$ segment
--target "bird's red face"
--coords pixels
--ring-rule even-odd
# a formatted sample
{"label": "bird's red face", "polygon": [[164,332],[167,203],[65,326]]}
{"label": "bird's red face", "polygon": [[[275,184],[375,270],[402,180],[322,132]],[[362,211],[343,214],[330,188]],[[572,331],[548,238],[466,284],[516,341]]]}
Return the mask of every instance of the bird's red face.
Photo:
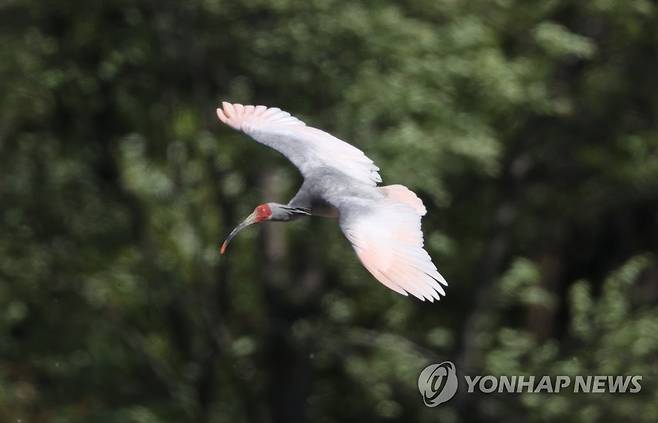
{"label": "bird's red face", "polygon": [[257,206],[254,211],[255,219],[257,223],[267,220],[272,216],[272,212],[270,207],[266,204],[262,204],[258,206]]}
{"label": "bird's red face", "polygon": [[272,217],[272,211],[269,205],[265,204],[261,204],[255,208],[253,212],[239,225],[231,231],[227,238],[223,243],[220,248],[220,253],[223,255],[225,252],[228,245],[232,238],[236,236],[238,232],[250,225],[268,220]]}

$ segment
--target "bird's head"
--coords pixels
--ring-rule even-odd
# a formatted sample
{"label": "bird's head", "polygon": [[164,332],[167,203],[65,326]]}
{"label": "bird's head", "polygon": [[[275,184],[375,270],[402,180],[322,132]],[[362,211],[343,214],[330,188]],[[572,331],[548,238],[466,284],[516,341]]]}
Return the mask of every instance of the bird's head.
{"label": "bird's head", "polygon": [[253,212],[232,230],[220,248],[220,254],[224,254],[229,243],[241,230],[253,224],[265,221],[289,221],[298,217],[311,215],[310,210],[305,208],[293,207],[276,203],[265,203],[256,207]]}

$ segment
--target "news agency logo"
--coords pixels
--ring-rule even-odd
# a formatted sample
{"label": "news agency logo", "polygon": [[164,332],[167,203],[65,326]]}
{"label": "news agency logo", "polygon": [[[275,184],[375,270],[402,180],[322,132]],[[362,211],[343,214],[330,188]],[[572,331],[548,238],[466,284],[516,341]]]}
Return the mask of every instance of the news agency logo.
{"label": "news agency logo", "polygon": [[[566,392],[591,394],[602,393],[626,393],[635,394],[641,391],[642,376],[636,375],[632,376],[608,375],[584,376],[580,375],[574,376],[561,375],[553,376],[504,376],[484,375],[473,376],[463,375],[466,386],[466,393],[470,394],[476,391],[483,394],[502,393],[544,393],[548,394]],[[429,407],[435,407],[450,400],[456,393],[459,383],[455,366],[450,360],[437,364],[432,364],[424,368],[418,377],[418,387],[425,405]]]}
{"label": "news agency logo", "polygon": [[449,361],[446,361],[438,364],[432,364],[423,369],[418,379],[418,387],[424,402],[427,407],[435,407],[451,399],[457,391],[458,383],[455,364]]}

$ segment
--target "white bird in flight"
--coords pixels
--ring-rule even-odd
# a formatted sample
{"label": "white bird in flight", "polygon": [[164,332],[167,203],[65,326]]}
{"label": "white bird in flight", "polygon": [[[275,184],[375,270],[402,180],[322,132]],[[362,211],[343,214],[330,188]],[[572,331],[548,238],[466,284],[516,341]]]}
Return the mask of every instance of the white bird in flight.
{"label": "white bird in flight", "polygon": [[297,167],[304,178],[304,182],[292,200],[286,205],[271,202],[262,204],[228,235],[220,250],[223,255],[228,244],[239,231],[252,224],[267,221],[288,221],[305,216],[320,216],[337,218],[342,231],[349,241],[363,265],[377,280],[390,289],[405,296],[409,293],[422,300],[439,300],[447,283],[440,273],[423,247],[424,243],[420,218],[426,214],[426,209],[417,195],[403,185],[376,186],[382,181],[378,168],[362,151],[324,131],[309,126],[280,108],[224,103],[216,111],[220,121],[281,153]]}

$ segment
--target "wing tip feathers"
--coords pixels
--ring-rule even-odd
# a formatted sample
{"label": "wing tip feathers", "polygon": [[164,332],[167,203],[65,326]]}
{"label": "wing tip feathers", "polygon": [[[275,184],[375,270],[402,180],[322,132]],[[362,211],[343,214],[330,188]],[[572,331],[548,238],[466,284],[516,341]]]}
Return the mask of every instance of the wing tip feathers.
{"label": "wing tip feathers", "polygon": [[261,122],[274,123],[284,125],[305,126],[305,123],[291,115],[290,113],[283,111],[277,107],[268,107],[261,105],[244,105],[237,103],[230,103],[226,101],[222,101],[221,107],[217,109],[217,114],[221,122],[228,125],[237,130],[248,132],[250,125],[256,126]]}

